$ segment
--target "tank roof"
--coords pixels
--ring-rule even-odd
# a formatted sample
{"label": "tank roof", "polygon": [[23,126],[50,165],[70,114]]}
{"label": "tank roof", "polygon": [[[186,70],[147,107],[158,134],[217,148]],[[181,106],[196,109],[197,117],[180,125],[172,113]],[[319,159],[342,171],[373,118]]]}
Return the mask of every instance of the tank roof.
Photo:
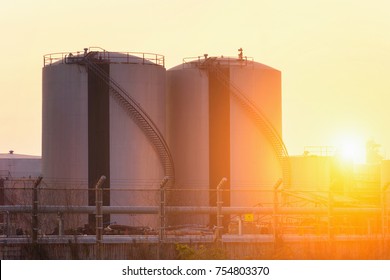
{"label": "tank roof", "polygon": [[253,67],[257,69],[267,69],[276,71],[280,71],[279,70],[258,62],[255,62],[252,57],[241,57],[243,58],[223,56],[217,57],[211,57],[204,55],[205,56],[192,57],[184,58],[182,64],[173,67],[167,70],[179,70],[185,68],[207,68],[211,64],[217,64],[221,66],[228,67]]}
{"label": "tank roof", "polygon": [[0,159],[41,159],[41,156],[27,155],[21,154],[17,154],[9,152],[10,153],[0,153]]}
{"label": "tank roof", "polygon": [[96,63],[123,64],[141,64],[152,65],[165,66],[165,59],[163,55],[156,54],[152,53],[134,52],[113,52],[107,51],[103,49],[94,47],[86,48],[85,47],[84,51],[66,52],[54,53],[44,55],[44,67],[52,65],[55,65],[67,63],[82,63],[84,58],[87,54],[92,55]]}

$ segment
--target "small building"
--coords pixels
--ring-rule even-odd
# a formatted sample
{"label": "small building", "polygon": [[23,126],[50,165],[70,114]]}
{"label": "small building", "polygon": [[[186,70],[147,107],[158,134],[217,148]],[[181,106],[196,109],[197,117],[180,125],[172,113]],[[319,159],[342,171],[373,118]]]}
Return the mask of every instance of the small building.
{"label": "small building", "polygon": [[[8,153],[0,153],[0,205],[31,205],[32,201],[31,190],[33,184],[37,177],[41,176],[41,157],[39,156],[16,154],[12,150]],[[0,213],[0,234],[8,233],[9,234],[13,234],[17,233],[22,234],[28,229],[31,221],[31,215],[25,214],[16,214],[10,215],[5,211]]]}
{"label": "small building", "polygon": [[12,150],[7,153],[0,153],[0,178],[6,179],[17,178],[30,178],[37,177],[41,175],[41,157],[39,156],[16,154]]}

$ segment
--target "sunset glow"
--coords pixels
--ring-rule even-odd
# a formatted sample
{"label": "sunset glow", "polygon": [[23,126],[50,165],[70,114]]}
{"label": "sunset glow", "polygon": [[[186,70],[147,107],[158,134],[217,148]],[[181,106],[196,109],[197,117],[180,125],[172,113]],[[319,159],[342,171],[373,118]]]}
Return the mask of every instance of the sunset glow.
{"label": "sunset glow", "polygon": [[0,24],[4,26],[2,43],[0,47],[2,55],[0,82],[2,89],[0,96],[1,111],[0,152],[6,152],[11,149],[18,153],[41,155],[41,78],[42,58],[44,54],[69,50],[81,50],[85,47],[98,46],[114,51],[126,50],[157,53],[165,55],[165,65],[167,69],[181,63],[183,58],[205,54],[237,56],[237,48],[243,48],[244,55],[282,71],[283,137],[290,154],[300,154],[305,145],[333,145],[332,138],[338,130],[348,127],[361,127],[363,139],[373,138],[385,148],[390,149],[390,135],[387,128],[387,122],[390,86],[388,75],[390,71],[390,58],[388,50],[390,45],[390,19],[387,12],[390,8],[389,1],[300,1],[247,1],[240,3],[233,1],[155,1],[115,1],[115,12],[108,14],[106,4],[102,1],[95,1],[92,13],[84,14],[91,8],[90,1],[55,1],[41,0],[33,1],[20,0],[4,2],[0,11]]}
{"label": "sunset glow", "polygon": [[365,161],[365,144],[362,140],[357,137],[348,136],[344,136],[344,137],[340,139],[338,143],[336,145],[336,155],[340,157],[342,160],[349,161],[355,163],[364,163]]}
{"label": "sunset glow", "polygon": [[[119,0],[115,1],[59,0],[16,0],[3,2],[0,8],[0,24],[2,31],[0,79],[0,220],[5,221],[0,229],[0,256],[12,259],[78,259],[171,260],[364,259],[390,259],[390,155],[386,154],[390,147],[390,1],[312,0],[277,1],[261,0],[234,1],[218,0]],[[245,265],[230,274],[239,278],[249,271]]]}

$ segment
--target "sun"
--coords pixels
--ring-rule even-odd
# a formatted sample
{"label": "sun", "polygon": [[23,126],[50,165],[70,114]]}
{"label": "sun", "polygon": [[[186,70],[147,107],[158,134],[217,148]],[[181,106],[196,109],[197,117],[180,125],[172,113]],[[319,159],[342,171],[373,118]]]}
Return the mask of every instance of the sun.
{"label": "sun", "polygon": [[336,153],[342,160],[355,163],[361,163],[365,162],[365,143],[358,138],[354,137],[345,137],[341,139],[337,142],[336,149]]}

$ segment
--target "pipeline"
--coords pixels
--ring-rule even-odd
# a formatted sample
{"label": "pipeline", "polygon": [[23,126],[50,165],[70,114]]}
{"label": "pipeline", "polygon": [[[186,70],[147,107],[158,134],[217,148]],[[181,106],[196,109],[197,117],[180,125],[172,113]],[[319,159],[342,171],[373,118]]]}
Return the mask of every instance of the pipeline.
{"label": "pipeline", "polygon": [[[159,214],[159,206],[102,206],[102,212],[109,214]],[[96,206],[66,206],[40,205],[38,208],[38,213],[51,213],[56,214],[60,212],[67,213],[96,214]],[[186,214],[217,214],[217,207],[203,206],[166,206],[165,213]],[[274,214],[274,207],[222,207],[221,210],[222,214],[245,214],[249,213],[258,214]],[[278,207],[278,214],[327,214],[329,209],[325,207]],[[338,208],[334,207],[332,211],[336,214],[382,214],[382,207],[374,207]],[[31,213],[33,209],[33,206],[19,205],[0,205],[0,212],[8,211],[10,213]],[[390,209],[386,209],[387,214],[390,214]]]}

